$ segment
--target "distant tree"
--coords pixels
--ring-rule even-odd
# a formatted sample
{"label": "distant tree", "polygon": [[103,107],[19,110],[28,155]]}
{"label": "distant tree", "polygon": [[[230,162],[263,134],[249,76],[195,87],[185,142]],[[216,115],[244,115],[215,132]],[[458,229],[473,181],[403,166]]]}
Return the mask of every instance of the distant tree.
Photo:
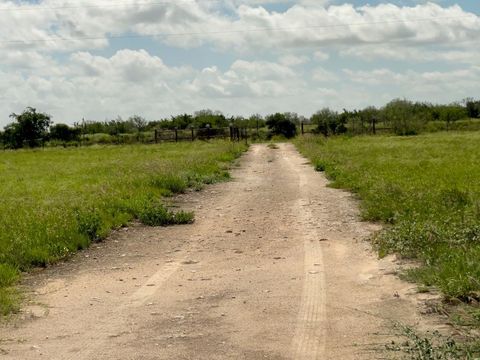
{"label": "distant tree", "polygon": [[252,128],[257,128],[259,129],[265,127],[266,123],[263,117],[259,114],[253,114],[245,120],[247,123],[247,127]]}
{"label": "distant tree", "polygon": [[49,138],[53,140],[58,140],[64,142],[68,142],[78,140],[81,132],[81,128],[75,127],[71,127],[65,124],[56,124],[50,127]]}
{"label": "distant tree", "polygon": [[82,129],[82,133],[85,134],[93,134],[104,133],[108,133],[108,126],[106,122],[93,121],[89,120],[87,121],[81,121],[83,122],[77,124],[77,127],[81,127]]}
{"label": "distant tree", "polygon": [[432,119],[432,114],[427,104],[414,103],[405,99],[395,99],[390,102],[382,109],[381,113],[386,124],[390,126],[395,134],[400,135],[416,135],[422,130],[428,121]]}
{"label": "distant tree", "polygon": [[15,124],[12,123],[5,126],[4,130],[1,134],[1,141],[3,145],[4,148],[13,148],[13,149],[22,147],[22,140],[19,133]]}
{"label": "distant tree", "polygon": [[20,148],[25,146],[30,147],[36,147],[41,145],[48,137],[48,130],[52,122],[50,115],[43,113],[38,113],[35,108],[28,107],[20,114],[13,113],[9,116],[16,121],[5,126],[4,139],[5,145],[12,148]]}
{"label": "distant tree", "polygon": [[480,118],[480,100],[476,101],[472,98],[468,98],[464,100],[467,113],[470,118]]}
{"label": "distant tree", "polygon": [[373,106],[369,106],[357,112],[358,116],[359,115],[361,131],[363,133],[364,131],[368,129],[371,133],[375,134],[376,132],[376,125],[378,121],[379,117],[379,111]]}
{"label": "distant tree", "polygon": [[287,120],[291,121],[292,122],[297,125],[300,125],[302,119],[297,113],[293,112],[285,112],[283,114]]}
{"label": "distant tree", "polygon": [[194,120],[193,116],[185,113],[185,114],[180,115],[173,117],[171,118],[172,128],[182,129],[186,129],[189,127],[194,126]]}
{"label": "distant tree", "polygon": [[213,128],[228,127],[229,122],[222,112],[218,111],[213,111],[209,109],[197,111],[193,115],[195,127],[199,128],[203,128],[208,125]]}
{"label": "distant tree", "polygon": [[296,126],[294,122],[290,119],[289,119],[288,115],[280,113],[274,113],[276,114],[266,116],[266,124],[270,131],[271,135],[282,135],[287,138],[291,138],[295,137],[296,133]]}
{"label": "distant tree", "polygon": [[121,116],[117,116],[117,118],[109,121],[105,123],[105,128],[106,126],[107,133],[113,136],[118,136],[121,134],[133,133],[137,130],[136,126],[133,121],[129,119],[127,120],[123,120]]}
{"label": "distant tree", "polygon": [[445,121],[447,130],[451,127],[452,123],[465,118],[469,116],[466,108],[457,104],[450,104],[452,105],[441,106],[437,106],[439,114],[439,121]]}
{"label": "distant tree", "polygon": [[310,121],[313,124],[317,125],[315,132],[322,134],[325,136],[344,133],[347,130],[345,126],[344,118],[340,116],[337,112],[332,110],[328,108],[324,108],[311,116]]}
{"label": "distant tree", "polygon": [[138,115],[132,115],[128,120],[129,122],[133,124],[133,125],[137,130],[139,132],[145,131],[148,125],[148,123],[145,118],[142,117]]}

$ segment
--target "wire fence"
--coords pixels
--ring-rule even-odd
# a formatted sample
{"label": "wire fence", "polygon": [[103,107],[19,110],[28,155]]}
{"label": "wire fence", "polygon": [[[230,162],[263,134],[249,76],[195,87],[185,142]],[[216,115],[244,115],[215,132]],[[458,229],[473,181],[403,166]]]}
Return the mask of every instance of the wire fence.
{"label": "wire fence", "polygon": [[204,128],[176,129],[155,129],[154,134],[154,143],[167,142],[193,141],[198,140],[223,139],[234,141],[241,141],[249,138],[249,133],[247,128],[232,127],[220,128],[213,128],[208,127]]}

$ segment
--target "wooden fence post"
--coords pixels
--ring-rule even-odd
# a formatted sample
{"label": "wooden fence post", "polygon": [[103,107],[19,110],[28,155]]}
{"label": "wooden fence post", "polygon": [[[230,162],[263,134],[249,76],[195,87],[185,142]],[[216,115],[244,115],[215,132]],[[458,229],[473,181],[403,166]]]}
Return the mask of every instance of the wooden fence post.
{"label": "wooden fence post", "polygon": [[177,128],[174,129],[175,133],[175,142],[178,142],[178,132]]}
{"label": "wooden fence post", "polygon": [[301,122],[301,134],[304,135],[304,124],[305,123]]}
{"label": "wooden fence post", "polygon": [[158,131],[156,128],[154,131],[154,142],[157,143],[158,143]]}

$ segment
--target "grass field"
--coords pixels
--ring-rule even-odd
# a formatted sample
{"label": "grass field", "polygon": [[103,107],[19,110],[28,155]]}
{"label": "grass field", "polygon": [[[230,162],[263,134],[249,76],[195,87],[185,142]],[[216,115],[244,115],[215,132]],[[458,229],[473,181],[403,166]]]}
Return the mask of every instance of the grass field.
{"label": "grass field", "polygon": [[215,182],[228,178],[227,166],[245,149],[243,145],[220,141],[208,143],[204,142],[152,145],[109,146],[81,148],[9,151],[0,154],[0,313],[5,314],[15,309],[18,304],[13,286],[18,279],[20,272],[35,266],[44,266],[64,257],[106,236],[111,229],[124,225],[136,217],[150,225],[190,222],[193,214],[183,213],[173,214],[161,205],[161,197],[183,192],[189,187],[200,188],[202,184]]}
{"label": "grass field", "polygon": [[[295,142],[300,151],[311,159],[317,170],[324,171],[333,182],[331,186],[348,189],[358,194],[361,199],[362,213],[366,220],[381,221],[388,224],[375,240],[380,254],[397,253],[406,257],[418,259],[421,266],[408,272],[406,276],[428,287],[433,286],[440,289],[448,298],[457,298],[467,302],[480,300],[480,132],[460,133],[449,132],[410,137],[339,137],[326,140],[320,137],[310,137],[298,138]],[[473,315],[480,322],[480,310],[476,309]]]}

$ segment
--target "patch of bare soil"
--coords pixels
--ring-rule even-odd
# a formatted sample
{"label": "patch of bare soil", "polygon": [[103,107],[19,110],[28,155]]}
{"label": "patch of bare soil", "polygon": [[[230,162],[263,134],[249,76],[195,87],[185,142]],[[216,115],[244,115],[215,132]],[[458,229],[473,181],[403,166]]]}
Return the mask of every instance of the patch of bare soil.
{"label": "patch of bare soil", "polygon": [[391,323],[397,321],[410,325],[424,325],[413,285],[402,282],[394,275],[398,265],[393,259],[378,260],[364,239],[379,227],[359,221],[356,203],[347,192],[328,188],[326,178],[314,171],[290,144],[281,144],[277,150],[254,144],[233,172],[234,181],[209,187],[204,192],[181,195],[177,200],[181,207],[196,210],[196,221],[193,225],[162,228],[135,226],[115,232],[108,240],[76,255],[73,259],[28,277],[24,285],[29,301],[20,317],[0,328],[0,346],[4,359],[322,359],[366,359],[385,358],[384,345],[395,338]]}

